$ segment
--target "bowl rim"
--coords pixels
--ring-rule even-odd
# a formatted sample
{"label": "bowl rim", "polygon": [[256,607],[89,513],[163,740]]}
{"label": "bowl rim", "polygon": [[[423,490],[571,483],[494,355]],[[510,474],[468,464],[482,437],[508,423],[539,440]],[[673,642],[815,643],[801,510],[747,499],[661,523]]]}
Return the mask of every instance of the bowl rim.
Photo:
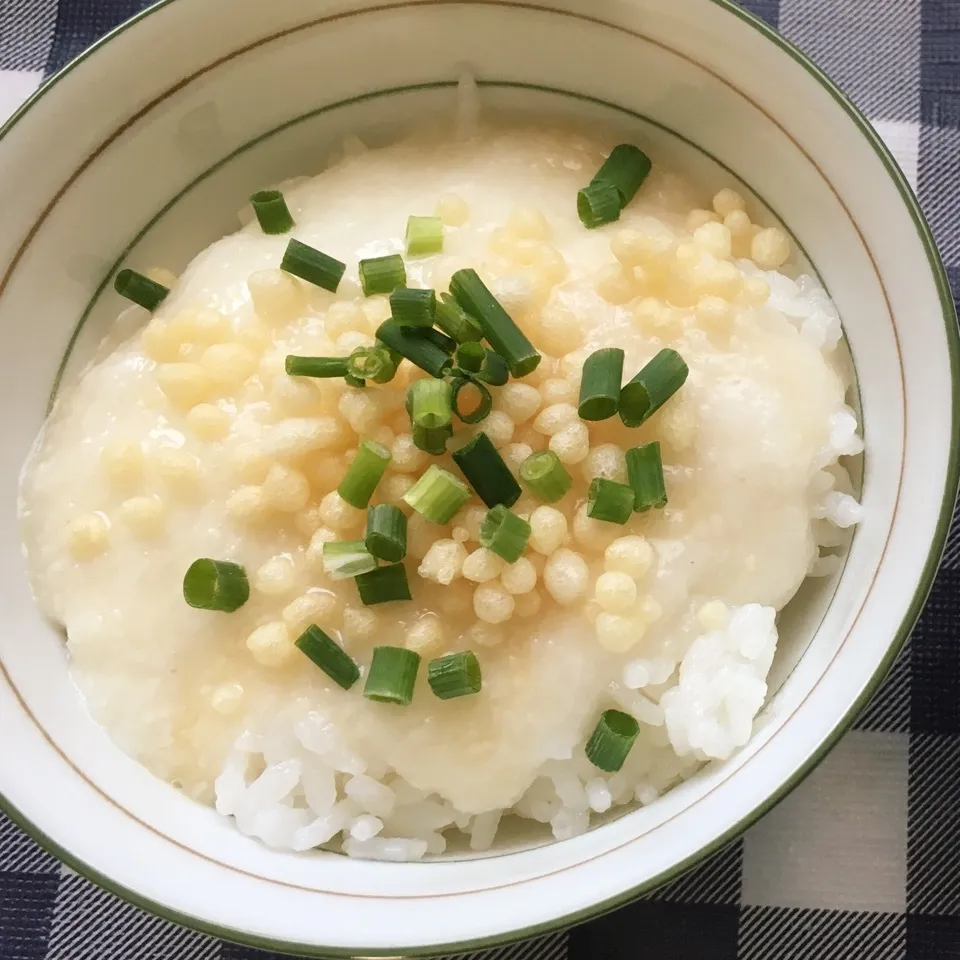
{"label": "bowl rim", "polygon": [[[910,603],[878,665],[861,692],[818,747],[781,785],[725,832],[657,877],[626,889],[615,896],[551,920],[501,934],[404,951],[410,957],[427,957],[506,944],[560,930],[607,913],[674,879],[736,838],[793,791],[834,747],[885,679],[916,623],[932,587],[946,543],[960,485],[960,438],[951,443],[946,469],[943,496],[931,543]],[[919,201],[892,153],[859,108],[805,53],[761,19],[732,0],[708,0],[712,4],[753,29],[801,66],[831,97],[852,122],[880,160],[912,220],[938,294],[946,336],[951,372],[951,418],[960,421],[960,335],[956,308],[947,273]],[[106,891],[157,916],[196,931],[245,945],[309,957],[397,956],[388,949],[337,949],[259,936],[246,931],[220,925],[171,908],[124,886],[80,859],[41,830],[0,791],[0,810],[46,851]],[[0,142],[46,94],[75,69],[128,29],[177,0],[157,0],[119,24],[51,75],[0,125]],[[461,0],[466,3],[540,9],[541,5],[520,0]],[[380,7],[368,7],[356,12],[369,12],[394,6],[389,0]],[[425,6],[438,0],[423,0]]]}

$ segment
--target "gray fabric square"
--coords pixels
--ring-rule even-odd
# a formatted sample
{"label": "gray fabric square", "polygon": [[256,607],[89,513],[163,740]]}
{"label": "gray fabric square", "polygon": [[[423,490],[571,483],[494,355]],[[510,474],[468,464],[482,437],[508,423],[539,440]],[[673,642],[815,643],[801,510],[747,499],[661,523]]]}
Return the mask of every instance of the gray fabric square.
{"label": "gray fabric square", "polygon": [[893,0],[880,4],[866,0],[782,0],[779,13],[779,29],[806,52],[855,102],[872,119],[916,121],[920,119],[920,79],[921,9],[920,0]]}
{"label": "gray fabric square", "polygon": [[61,863],[38,846],[7,817],[0,812],[0,871],[14,871],[20,873],[37,873],[44,872],[58,874]]}
{"label": "gray fabric square", "polygon": [[956,801],[960,790],[960,738],[948,735],[915,734],[910,737],[910,789],[907,894],[908,907],[912,913],[960,916],[960,807]]}
{"label": "gray fabric square", "polygon": [[918,193],[920,201],[934,234],[940,253],[948,267],[960,267],[960,167],[960,129],[923,126],[921,131],[918,179]]}
{"label": "gray fabric square", "polygon": [[0,70],[41,70],[45,64],[52,46],[56,25],[58,6],[57,0],[0,0]]}
{"label": "gray fabric square", "polygon": [[46,960],[130,960],[135,957],[145,957],[181,960],[218,960],[221,946],[215,939],[186,929],[171,922],[149,914],[103,890],[78,875],[70,873],[62,877],[54,911]]}
{"label": "gray fabric square", "polygon": [[907,923],[904,915],[875,912],[866,913],[835,910],[812,910],[751,907],[743,910],[740,925],[739,960],[907,960]]}

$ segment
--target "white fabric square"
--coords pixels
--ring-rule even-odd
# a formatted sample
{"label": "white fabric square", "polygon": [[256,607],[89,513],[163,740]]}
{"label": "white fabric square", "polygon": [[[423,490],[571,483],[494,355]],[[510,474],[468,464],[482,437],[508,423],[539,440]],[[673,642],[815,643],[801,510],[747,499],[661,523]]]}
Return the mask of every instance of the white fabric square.
{"label": "white fabric square", "polygon": [[913,189],[917,190],[918,180],[920,124],[902,121],[876,120],[872,124],[894,156],[904,173]]}
{"label": "white fabric square", "polygon": [[42,79],[42,71],[0,70],[0,125],[4,122],[39,85]]}

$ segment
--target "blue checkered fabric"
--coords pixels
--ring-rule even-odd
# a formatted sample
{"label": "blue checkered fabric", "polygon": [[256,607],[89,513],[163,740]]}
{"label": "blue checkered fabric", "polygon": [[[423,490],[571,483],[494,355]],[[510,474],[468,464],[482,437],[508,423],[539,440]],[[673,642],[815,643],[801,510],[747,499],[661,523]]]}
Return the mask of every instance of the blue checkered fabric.
{"label": "blue checkered fabric", "polygon": [[[807,782],[751,830],[710,861],[644,899],[576,929],[483,954],[495,960],[775,960],[960,960],[960,615],[960,525],[956,523],[941,571],[922,619],[888,681],[849,734]],[[749,0],[748,6],[804,49],[845,89],[872,120],[916,188],[947,264],[955,294],[960,296],[960,0]],[[270,954],[221,942],[145,914],[70,872],[0,815],[0,960],[268,960]],[[0,121],[42,81],[115,24],[147,4],[137,0],[0,0]]]}

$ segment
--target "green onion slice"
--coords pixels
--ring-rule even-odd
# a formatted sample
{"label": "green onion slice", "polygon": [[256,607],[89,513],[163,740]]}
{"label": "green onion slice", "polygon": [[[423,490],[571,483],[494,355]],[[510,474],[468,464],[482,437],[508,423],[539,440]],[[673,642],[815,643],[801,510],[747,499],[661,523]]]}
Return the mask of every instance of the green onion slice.
{"label": "green onion slice", "polygon": [[397,368],[387,348],[375,347],[359,347],[355,349],[347,360],[347,373],[360,380],[370,379],[378,384],[388,382],[396,373]]}
{"label": "green onion slice", "polygon": [[375,646],[363,693],[366,698],[379,702],[407,705],[411,702],[421,658],[416,652],[403,648],[388,646]]}
{"label": "green onion slice", "polygon": [[383,444],[370,440],[364,440],[359,446],[356,454],[337,490],[341,498],[358,509],[366,508],[372,495],[383,476],[391,459],[390,450]]}
{"label": "green onion slice", "polygon": [[294,225],[294,221],[290,213],[282,192],[275,190],[267,190],[254,193],[249,199],[264,234],[273,235],[287,233]]}
{"label": "green onion slice", "polygon": [[413,425],[428,429],[448,426],[451,422],[453,409],[453,387],[447,380],[420,379],[413,382],[408,389],[408,397],[410,404],[410,417]]}
{"label": "green onion slice", "polygon": [[428,453],[439,456],[445,453],[447,440],[453,433],[452,418],[453,396],[453,387],[448,381],[423,379],[412,382],[407,392],[406,409],[411,419],[413,444]]}
{"label": "green onion slice", "polygon": [[316,625],[310,625],[294,643],[316,666],[322,670],[336,683],[344,689],[350,689],[359,678],[360,672],[355,661],[328,635]]}
{"label": "green onion slice", "polygon": [[487,352],[483,345],[477,342],[471,341],[458,345],[455,356],[457,365],[464,371],[470,373],[476,373],[480,371],[485,360]]}
{"label": "green onion slice", "polygon": [[453,653],[431,660],[428,665],[428,682],[434,694],[441,699],[451,699],[478,693],[482,687],[482,676],[478,659],[472,651],[467,650],[459,653]]}
{"label": "green onion slice", "polygon": [[379,504],[368,507],[365,543],[367,550],[378,559],[393,563],[402,560],[406,554],[407,546],[406,536],[407,532],[407,518],[399,508],[391,504]]}
{"label": "green onion slice", "polygon": [[613,185],[618,191],[621,209],[631,201],[648,175],[651,169],[651,161],[639,148],[631,144],[620,144],[615,146],[594,177],[592,183],[603,182]]}
{"label": "green onion slice", "polygon": [[408,256],[422,256],[441,252],[443,248],[444,232],[442,220],[438,217],[432,216],[412,216],[408,216],[405,238],[405,248]]}
{"label": "green onion slice", "polygon": [[390,319],[381,324],[376,333],[376,337],[388,347],[410,361],[433,377],[441,378],[447,374],[453,365],[450,354],[428,334],[435,333],[443,337],[438,331],[431,331],[421,328],[404,327]]}
{"label": "green onion slice", "polygon": [[[457,377],[452,381],[454,409],[458,417],[463,423],[470,424],[479,423],[487,417],[492,409],[492,397],[487,387],[471,375]],[[467,387],[477,391],[478,397],[476,405],[473,409],[463,410],[461,403],[461,394]]]}
{"label": "green onion slice", "polygon": [[605,420],[613,416],[617,411],[621,387],[624,358],[624,351],[619,348],[603,348],[594,352],[584,361],[579,398],[578,413],[581,419],[591,421]]}
{"label": "green onion slice", "polygon": [[481,545],[491,550],[509,563],[513,563],[520,558],[525,550],[531,534],[531,527],[529,523],[511,512],[505,505],[501,504],[490,509],[480,524],[479,539]]}
{"label": "green onion slice", "polygon": [[639,426],[663,405],[686,381],[689,371],[686,363],[676,351],[666,347],[650,360],[633,379],[623,386],[619,400],[619,415],[624,424],[629,427]]}
{"label": "green onion slice", "polygon": [[465,312],[449,293],[442,293],[436,305],[436,313],[435,322],[437,327],[458,343],[477,342],[481,341],[484,336],[483,330],[479,324]]}
{"label": "green onion slice", "polygon": [[366,384],[364,379],[355,376],[348,371],[344,377],[345,380],[348,385],[355,388],[365,388]]}
{"label": "green onion slice", "polygon": [[639,733],[639,725],[636,719],[628,714],[611,708],[603,713],[586,746],[586,757],[598,768],[606,772],[615,772],[621,769]]}
{"label": "green onion slice", "polygon": [[369,606],[387,602],[407,600],[412,600],[405,567],[400,563],[380,567],[356,577],[355,581],[363,604]]}
{"label": "green onion slice", "polygon": [[450,291],[464,310],[478,321],[486,338],[497,353],[506,361],[513,376],[519,378],[531,373],[540,364],[541,356],[473,269],[462,269],[454,273],[450,282]]}
{"label": "green onion slice", "polygon": [[655,441],[632,448],[625,453],[629,483],[634,492],[634,512],[644,512],[652,508],[661,508],[666,505],[667,499],[661,455],[660,441]]}
{"label": "green onion slice", "polygon": [[281,269],[308,282],[331,292],[336,292],[346,268],[345,264],[298,240],[290,238],[281,263]]}
{"label": "green onion slice", "polygon": [[450,473],[434,463],[403,497],[405,502],[428,520],[440,524],[447,524],[463,505],[470,499],[471,493],[468,487]]}
{"label": "green onion slice", "polygon": [[520,478],[537,498],[546,504],[556,503],[565,496],[572,486],[572,478],[564,465],[553,451],[544,451],[531,454],[521,465],[519,470]]}
{"label": "green onion slice", "polygon": [[123,269],[117,274],[114,285],[116,292],[127,299],[150,311],[155,310],[169,293],[169,288],[131,269]]}
{"label": "green onion slice", "polygon": [[396,288],[406,284],[406,272],[402,257],[398,253],[374,258],[363,259],[359,261],[359,275],[363,291],[366,297],[378,294],[388,294]]}
{"label": "green onion slice", "polygon": [[457,342],[439,330],[431,328],[421,328],[414,331],[444,351],[449,357],[453,357],[457,346]]}
{"label": "green onion slice", "polygon": [[208,558],[202,558],[193,562],[187,570],[183,580],[183,596],[187,604],[195,608],[220,612],[233,612],[245,604],[249,597],[249,585],[245,569],[240,565],[227,561],[220,561]]}
{"label": "green onion slice", "polygon": [[501,386],[507,383],[510,371],[507,361],[497,353],[487,349],[481,369],[476,374],[477,378],[493,386]]}
{"label": "green onion slice", "polygon": [[589,486],[587,515],[594,519],[621,524],[625,524],[633,512],[635,497],[634,491],[631,486],[600,477],[595,477]]}
{"label": "green onion slice", "polygon": [[288,375],[318,378],[339,378],[348,375],[348,359],[343,357],[312,357],[292,355],[287,355],[285,362],[285,370]]}
{"label": "green onion slice", "polygon": [[327,577],[332,580],[349,579],[376,569],[377,565],[376,558],[371,554],[362,540],[334,541],[324,543],[322,556],[323,570]]}
{"label": "green onion slice", "polygon": [[604,181],[594,181],[579,191],[577,195],[577,212],[582,223],[590,230],[618,220],[621,212],[621,196],[615,185]]}
{"label": "green onion slice", "polygon": [[393,320],[402,326],[411,327],[422,327],[429,328],[433,326],[436,314],[436,295],[434,290],[403,287],[397,287],[390,294],[389,301]]}
{"label": "green onion slice", "polygon": [[414,424],[412,428],[412,437],[414,445],[418,448],[434,456],[441,456],[446,453],[446,445],[448,440],[453,434],[453,428],[452,423],[442,427],[426,428]]}
{"label": "green onion slice", "polygon": [[372,348],[380,361],[379,371],[370,374],[369,378],[378,384],[389,382],[396,375],[401,357],[381,343],[378,343]]}
{"label": "green onion slice", "polygon": [[489,507],[494,507],[499,504],[510,506],[516,502],[522,491],[519,484],[486,434],[481,431],[461,448],[453,452],[452,458],[485,505]]}
{"label": "green onion slice", "polygon": [[376,347],[380,349],[386,350],[395,366],[399,367],[399,365],[403,358],[401,354],[389,347],[381,341],[377,340],[374,345]]}

